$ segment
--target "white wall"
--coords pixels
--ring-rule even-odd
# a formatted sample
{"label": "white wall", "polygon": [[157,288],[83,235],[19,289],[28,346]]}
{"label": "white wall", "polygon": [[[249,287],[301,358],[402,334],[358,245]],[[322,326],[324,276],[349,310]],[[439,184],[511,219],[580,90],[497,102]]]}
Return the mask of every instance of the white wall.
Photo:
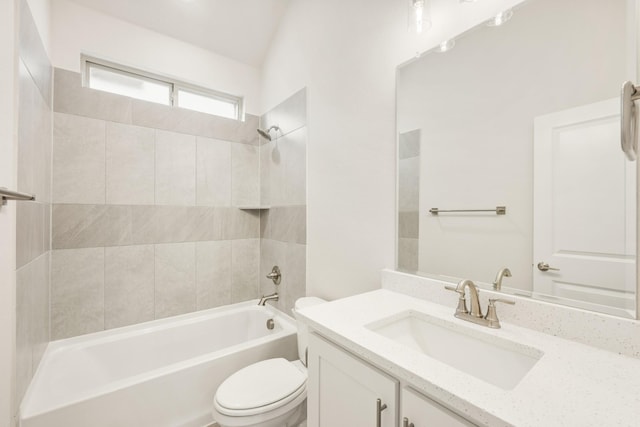
{"label": "white wall", "polygon": [[48,56],[51,58],[51,0],[26,0],[30,9],[40,36]]}
{"label": "white wall", "polygon": [[[80,73],[80,54],[84,53],[133,67],[170,76],[193,84],[236,95],[245,96],[246,113],[259,114],[260,70],[181,41],[111,17],[67,0],[52,0],[52,58],[53,66]],[[236,37],[232,33],[228,37]]]}
{"label": "white wall", "polygon": [[407,34],[406,2],[398,0],[293,0],[273,41],[263,69],[262,99],[264,112],[303,86],[308,87],[308,115],[309,137],[308,154],[307,293],[332,299],[379,288],[379,269],[395,266],[395,133],[395,70],[397,65],[408,60],[418,51],[423,51],[510,6],[521,0],[486,0],[473,4],[462,4],[452,1],[433,2],[433,29],[419,40]]}
{"label": "white wall", "polygon": [[[11,202],[6,206],[0,207],[0,426],[10,426],[15,395],[15,321],[16,317],[15,296],[16,236],[15,202]],[[14,188],[17,180],[16,174],[17,154],[16,149],[17,131],[17,54],[15,49],[16,37],[16,18],[18,9],[17,0],[0,1],[0,94],[0,165],[0,186]]]}

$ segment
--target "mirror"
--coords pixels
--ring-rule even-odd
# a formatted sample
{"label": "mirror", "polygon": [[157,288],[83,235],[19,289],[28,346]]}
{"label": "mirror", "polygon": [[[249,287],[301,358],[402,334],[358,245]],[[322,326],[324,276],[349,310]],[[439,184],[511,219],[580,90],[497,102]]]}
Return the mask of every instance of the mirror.
{"label": "mirror", "polygon": [[502,291],[626,317],[636,317],[636,163],[627,161],[620,147],[620,88],[625,80],[636,81],[636,2],[629,0],[529,0],[516,7],[510,20],[499,26],[480,25],[455,39],[455,47],[445,52],[431,51],[397,69],[398,181],[397,268],[455,282],[465,277],[484,287],[493,288],[499,271],[505,267],[511,272],[500,279]]}

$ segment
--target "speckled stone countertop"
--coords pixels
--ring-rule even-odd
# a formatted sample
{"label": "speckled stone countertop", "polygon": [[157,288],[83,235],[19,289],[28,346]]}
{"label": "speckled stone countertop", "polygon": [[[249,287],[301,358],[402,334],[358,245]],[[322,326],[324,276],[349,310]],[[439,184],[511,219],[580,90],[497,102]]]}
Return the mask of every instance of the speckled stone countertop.
{"label": "speckled stone countertop", "polygon": [[[502,329],[495,330],[457,319],[453,315],[455,304],[450,307],[437,304],[388,290],[383,289],[303,309],[297,313],[311,329],[400,380],[402,385],[408,385],[439,401],[478,425],[496,426],[543,427],[632,426],[640,426],[640,360],[517,326],[502,321]],[[542,357],[512,390],[505,390],[453,368],[448,365],[380,335],[365,327],[369,324],[405,312],[409,310],[424,313],[440,321],[446,321],[454,328],[467,328],[490,341],[493,336],[542,351]],[[474,365],[474,355],[469,353],[469,364]]]}

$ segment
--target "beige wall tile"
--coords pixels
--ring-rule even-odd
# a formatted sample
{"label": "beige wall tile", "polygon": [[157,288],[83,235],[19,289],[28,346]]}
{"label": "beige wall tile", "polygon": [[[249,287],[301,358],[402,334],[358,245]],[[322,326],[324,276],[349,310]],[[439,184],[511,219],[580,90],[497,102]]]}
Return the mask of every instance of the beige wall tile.
{"label": "beige wall tile", "polygon": [[410,271],[418,271],[419,249],[419,240],[416,238],[398,238],[398,268]]}
{"label": "beige wall tile", "polygon": [[416,157],[420,155],[420,141],[421,133],[420,128],[412,131],[406,132],[399,135],[399,159],[405,159],[413,157]]}
{"label": "beige wall tile", "polygon": [[306,104],[307,96],[305,87],[279,104],[267,113],[261,117],[261,126],[267,128],[273,125],[277,125],[281,128],[284,135],[294,131],[306,125],[307,113]]}
{"label": "beige wall tile", "polygon": [[53,206],[52,220],[53,228],[52,243],[54,249],[64,249],[107,246],[129,245],[133,243],[132,222],[132,207],[124,205],[84,205],[58,204]]}
{"label": "beige wall tile", "polygon": [[53,203],[68,203],[101,204],[105,203],[105,145],[106,125],[104,121],[60,113],[55,113],[54,118],[53,187]]}
{"label": "beige wall tile", "polygon": [[197,242],[196,247],[197,297],[197,309],[200,310],[225,305],[231,303],[231,259],[232,241]]}
{"label": "beige wall tile", "polygon": [[256,206],[260,203],[259,184],[259,151],[258,147],[244,144],[232,144],[231,148],[232,164],[232,176],[231,180],[232,196],[232,206]]}
{"label": "beige wall tile", "polygon": [[154,302],[155,258],[153,245],[110,247],[105,249],[105,329],[109,329],[142,322],[154,319]]}
{"label": "beige wall tile", "polygon": [[52,251],[51,286],[51,334],[53,340],[104,330],[104,248],[91,248],[87,249],[58,250]]}
{"label": "beige wall tile", "polygon": [[27,67],[35,82],[38,88],[42,98],[46,101],[49,107],[51,106],[52,90],[52,67],[50,63],[43,43],[41,39],[27,2],[26,0],[20,0],[20,21],[19,44],[19,53],[20,57]]}
{"label": "beige wall tile", "polygon": [[306,205],[306,171],[307,135],[306,126],[293,132],[284,137],[282,141],[282,148],[284,152],[285,166],[284,199],[285,205]]}
{"label": "beige wall tile", "polygon": [[32,318],[32,327],[31,332],[33,348],[32,349],[33,356],[32,361],[34,374],[41,360],[47,345],[50,340],[50,267],[51,253],[47,252],[28,265],[32,267],[34,273],[31,292],[32,293],[30,314]]}
{"label": "beige wall tile", "polygon": [[196,310],[196,302],[195,243],[176,243],[174,244],[163,244],[155,245],[155,318],[162,318],[190,312]]}
{"label": "beige wall tile", "polygon": [[32,322],[31,309],[33,304],[31,300],[32,296],[31,287],[33,280],[33,273],[31,268],[27,265],[17,271],[16,276],[16,343],[15,366],[16,396],[19,401],[24,395],[33,375],[32,365],[33,351],[33,343],[31,334],[32,326]]}
{"label": "beige wall tile", "polygon": [[406,158],[408,159],[399,160],[398,165],[398,207],[399,211],[419,211],[419,188],[420,172],[419,157]]}
{"label": "beige wall tile", "polygon": [[17,211],[16,216],[16,268],[20,268],[33,260],[45,252],[45,240],[44,236],[45,230],[45,223],[49,220],[45,217],[46,205],[35,202],[19,202],[16,206]]}
{"label": "beige wall tile", "polygon": [[59,68],[55,68],[54,73],[54,111],[64,113],[72,114],[104,120],[115,122],[131,124],[132,111],[132,98],[92,89],[82,87],[82,81],[80,73],[64,70]]}
{"label": "beige wall tile", "polygon": [[155,152],[154,130],[150,129],[108,122],[106,129],[106,204],[135,204],[139,205],[154,204],[155,194],[154,184],[155,178]]}
{"label": "beige wall tile", "polygon": [[306,206],[287,206],[283,207],[273,207],[262,212],[261,221],[261,237],[286,242],[290,242],[302,244],[306,244]]}
{"label": "beige wall tile", "polygon": [[226,141],[217,140],[208,138],[197,137],[197,205],[212,206],[229,206],[231,203],[231,143]]}
{"label": "beige wall tile", "polygon": [[[283,289],[283,283],[288,282],[288,269],[286,259],[286,245],[285,243],[269,239],[260,239],[260,268],[259,272],[260,290],[260,295],[267,295],[275,292],[282,293]],[[282,276],[282,281],[280,285],[276,286],[271,279],[267,279],[266,275],[270,273],[272,269],[276,265],[280,268]],[[280,309],[284,306],[284,295],[281,295],[282,298],[277,302],[273,304]]]}
{"label": "beige wall tile", "polygon": [[417,239],[419,236],[419,211],[414,211],[410,212],[398,212],[398,236],[401,238],[413,238]]}
{"label": "beige wall tile", "polygon": [[260,243],[259,239],[245,239],[241,240],[234,240],[232,243],[232,289],[231,294],[232,302],[239,302],[254,299],[259,297],[259,285],[258,272],[260,264]]}
{"label": "beige wall tile", "polygon": [[193,136],[165,131],[156,131],[155,164],[155,204],[160,205],[196,205],[196,138]]}
{"label": "beige wall tile", "polygon": [[228,141],[254,145],[258,145],[258,135],[256,131],[259,117],[247,114],[244,121],[233,120],[191,110],[166,106],[139,100],[133,100],[133,112],[132,116],[133,124],[153,128]]}

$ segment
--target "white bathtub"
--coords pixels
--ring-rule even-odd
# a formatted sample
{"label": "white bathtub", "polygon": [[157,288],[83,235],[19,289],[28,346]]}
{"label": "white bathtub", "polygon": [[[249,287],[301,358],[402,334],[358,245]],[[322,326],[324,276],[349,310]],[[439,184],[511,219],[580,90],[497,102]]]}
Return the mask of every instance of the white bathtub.
{"label": "white bathtub", "polygon": [[[292,360],[297,358],[295,320],[271,308],[259,307],[252,301],[58,341],[50,343],[21,405],[20,412],[20,427],[203,427],[213,422],[211,415],[212,400],[216,389],[225,378],[240,368],[265,358],[282,357]],[[268,330],[265,323],[270,317],[275,319],[275,329]]]}

